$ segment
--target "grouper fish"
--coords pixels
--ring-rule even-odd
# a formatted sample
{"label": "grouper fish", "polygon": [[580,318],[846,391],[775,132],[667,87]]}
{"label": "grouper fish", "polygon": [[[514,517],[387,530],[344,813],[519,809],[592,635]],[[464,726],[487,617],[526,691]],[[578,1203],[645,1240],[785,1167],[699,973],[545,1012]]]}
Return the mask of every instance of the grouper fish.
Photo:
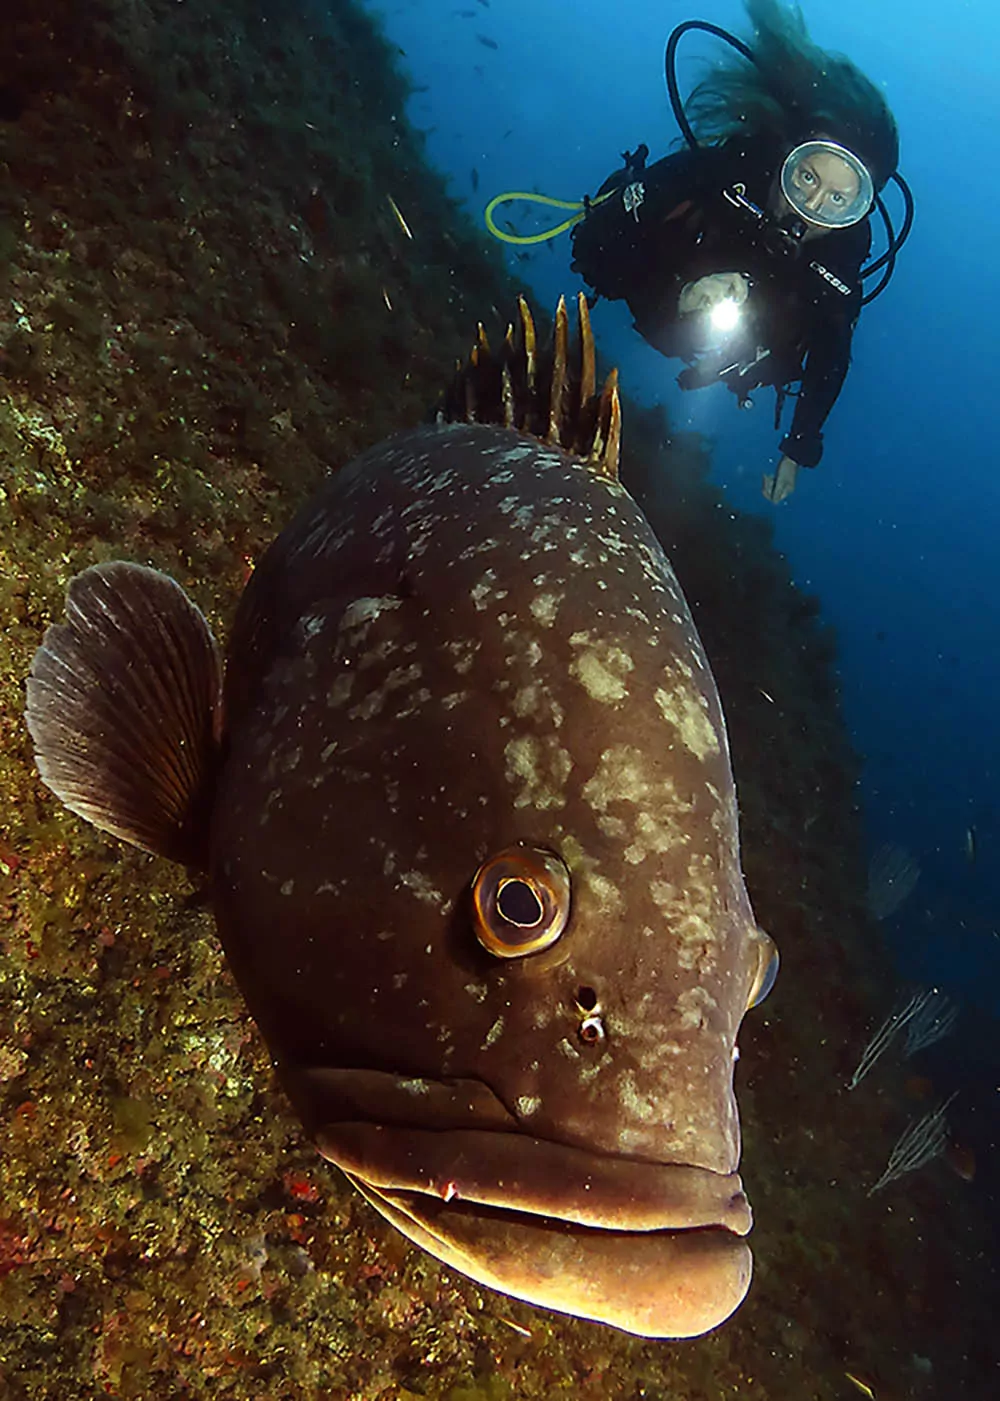
{"label": "grouper fish", "polygon": [[495,353],[482,332],[439,420],[383,442],[331,476],[262,556],[240,602],[224,664],[204,616],[169,577],[135,563],[97,564],[69,583],[65,621],[48,628],[27,682],[27,718],[42,779],[71,810],[130,843],[205,872],[223,947],[297,1114],[322,1153],[407,1237],[482,1285],[550,1309],[650,1337],[697,1336],[728,1318],[749,1289],[751,1212],[738,1173],[740,1135],[732,1078],[741,1018],[768,990],[778,962],[771,939],[756,926],[741,872],[735,791],[719,694],[679,584],[645,517],[616,477],[621,420],[615,374],[597,391],[587,305],[580,300],[580,341],[570,344],[565,303],[559,302],[552,353],[540,351],[528,307]]}

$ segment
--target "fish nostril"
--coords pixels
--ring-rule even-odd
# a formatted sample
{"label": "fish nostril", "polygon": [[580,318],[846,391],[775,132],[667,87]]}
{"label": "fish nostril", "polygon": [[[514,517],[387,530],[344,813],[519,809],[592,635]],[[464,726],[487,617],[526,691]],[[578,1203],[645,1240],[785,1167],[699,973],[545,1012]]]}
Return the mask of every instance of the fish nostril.
{"label": "fish nostril", "polygon": [[577,1036],[582,1044],[589,1046],[599,1045],[605,1040],[606,1034],[600,1001],[595,988],[582,984],[575,993],[575,1010],[580,1018],[577,1028]]}
{"label": "fish nostril", "polygon": [[603,1042],[606,1034],[602,1019],[596,1015],[590,1015],[581,1022],[578,1031],[578,1038],[586,1045],[596,1045]]}

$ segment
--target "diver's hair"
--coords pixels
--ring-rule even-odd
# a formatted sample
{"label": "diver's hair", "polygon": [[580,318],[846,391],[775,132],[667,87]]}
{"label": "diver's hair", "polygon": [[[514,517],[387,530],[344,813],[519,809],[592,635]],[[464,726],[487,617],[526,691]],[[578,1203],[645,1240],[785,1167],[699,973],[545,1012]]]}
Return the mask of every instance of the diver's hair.
{"label": "diver's hair", "polygon": [[800,7],[777,0],[744,0],[754,33],[748,42],[757,62],[749,62],[735,52],[698,83],[686,105],[693,129],[700,142],[720,142],[736,135],[770,136],[787,149],[821,131],[856,153],[866,163],[877,189],[881,189],[898,164],[898,134],[894,117],[882,93],[846,56],[824,52],[810,39]]}

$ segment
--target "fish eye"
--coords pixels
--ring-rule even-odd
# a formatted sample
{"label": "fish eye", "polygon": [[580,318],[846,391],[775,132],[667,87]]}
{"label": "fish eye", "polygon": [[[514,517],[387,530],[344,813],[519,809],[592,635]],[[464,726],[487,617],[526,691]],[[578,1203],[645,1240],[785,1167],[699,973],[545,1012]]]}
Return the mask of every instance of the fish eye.
{"label": "fish eye", "polygon": [[570,910],[570,875],[565,865],[555,853],[545,849],[516,844],[503,849],[481,865],[472,882],[472,904],[476,938],[487,951],[499,958],[517,958],[546,949],[556,942],[566,927]]}
{"label": "fish eye", "polygon": [[748,1010],[757,1007],[764,1001],[771,991],[775,983],[779,969],[780,959],[777,947],[774,942],[765,931],[758,929],[757,936],[759,945],[757,967],[747,1004]]}

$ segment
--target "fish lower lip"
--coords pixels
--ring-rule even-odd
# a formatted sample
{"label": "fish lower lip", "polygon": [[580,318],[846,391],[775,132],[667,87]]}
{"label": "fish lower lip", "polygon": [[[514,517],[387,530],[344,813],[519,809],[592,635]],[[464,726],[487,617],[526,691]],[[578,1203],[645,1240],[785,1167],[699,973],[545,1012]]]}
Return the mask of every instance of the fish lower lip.
{"label": "fish lower lip", "polygon": [[514,1133],[478,1130],[431,1131],[395,1126],[350,1123],[325,1126],[317,1137],[322,1153],[342,1168],[373,1206],[412,1241],[479,1283],[534,1304],[648,1337],[694,1337],[718,1325],[739,1306],[749,1287],[753,1259],[743,1236],[750,1230],[751,1213],[738,1176],[685,1165],[651,1163],[599,1154]]}
{"label": "fish lower lip", "polygon": [[424,1250],[482,1285],[540,1307],[603,1324],[646,1338],[687,1338],[702,1335],[725,1321],[743,1302],[751,1282],[752,1256],[746,1241],[728,1230],[707,1228],[639,1232],[589,1228],[555,1220],[406,1193],[383,1193],[348,1174],[359,1191],[390,1223]]}

